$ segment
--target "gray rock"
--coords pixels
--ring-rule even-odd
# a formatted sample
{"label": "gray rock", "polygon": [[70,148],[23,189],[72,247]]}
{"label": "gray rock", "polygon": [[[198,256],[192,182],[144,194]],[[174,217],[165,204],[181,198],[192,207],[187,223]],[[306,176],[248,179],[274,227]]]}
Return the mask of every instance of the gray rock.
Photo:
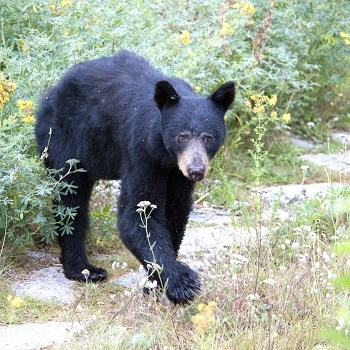
{"label": "gray rock", "polygon": [[52,254],[44,252],[38,251],[28,251],[27,254],[29,258],[36,260],[43,261],[47,261],[53,263],[59,263],[59,261],[58,257]]}
{"label": "gray rock", "polygon": [[332,133],[332,138],[333,138],[338,141],[344,144],[350,145],[350,131],[336,131]]}
{"label": "gray rock", "polygon": [[15,282],[12,287],[15,294],[22,297],[31,297],[43,301],[56,302],[60,304],[71,304],[75,301],[74,282],[66,279],[63,273],[62,267],[55,267],[50,267],[31,272],[26,279]]}
{"label": "gray rock", "polygon": [[64,343],[66,341],[68,341],[71,335],[82,330],[85,326],[83,324],[76,322],[54,322],[53,321],[40,324],[32,323],[18,325],[4,326],[0,326],[0,350],[37,350]]}
{"label": "gray rock", "polygon": [[263,187],[258,190],[263,199],[265,200],[268,205],[272,205],[275,201],[279,201],[283,205],[287,205],[295,203],[299,203],[308,198],[312,198],[316,196],[320,198],[324,197],[330,189],[335,188],[340,188],[344,185],[340,183],[317,183],[315,184],[297,184],[283,185]]}
{"label": "gray rock", "polygon": [[315,142],[314,142],[298,138],[299,137],[291,137],[290,140],[294,146],[303,148],[308,149],[312,149],[318,146],[317,145]]}
{"label": "gray rock", "polygon": [[208,226],[225,225],[231,225],[232,222],[229,209],[225,208],[218,207],[202,206],[195,206],[192,211],[189,218],[189,223],[198,223],[202,225]]}
{"label": "gray rock", "polygon": [[346,154],[328,154],[318,153],[316,154],[305,154],[300,156],[301,160],[307,161],[321,167],[325,167],[330,170],[346,172],[350,172],[350,156]]}
{"label": "gray rock", "polygon": [[138,270],[129,272],[122,276],[116,279],[110,280],[110,283],[114,283],[130,289],[142,289],[147,277],[146,270],[141,266]]}

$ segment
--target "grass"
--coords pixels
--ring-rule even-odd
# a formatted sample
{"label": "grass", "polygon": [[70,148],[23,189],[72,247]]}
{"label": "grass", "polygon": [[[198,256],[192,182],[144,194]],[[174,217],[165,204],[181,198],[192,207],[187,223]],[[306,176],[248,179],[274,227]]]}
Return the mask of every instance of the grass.
{"label": "grass", "polygon": [[[273,216],[263,222],[267,230],[261,243],[233,244],[227,251],[202,253],[200,260],[205,264],[201,273],[203,292],[192,304],[185,306],[175,306],[158,302],[152,297],[145,298],[139,290],[128,290],[110,283],[92,284],[76,284],[78,302],[72,307],[52,304],[25,298],[23,304],[17,308],[11,306],[6,299],[10,292],[11,276],[2,277],[1,300],[2,323],[44,322],[50,319],[87,322],[87,328],[65,345],[54,346],[53,349],[170,349],[238,349],[278,349],[316,349],[317,343],[327,349],[344,349],[348,347],[333,347],[321,337],[320,330],[327,325],[336,326],[335,312],[343,296],[335,291],[332,283],[335,277],[344,271],[344,259],[335,255],[331,250],[332,241],[315,230],[322,228],[329,230],[341,226],[338,215],[329,215],[323,204],[325,200],[317,203],[311,201],[306,203],[312,213],[318,212],[320,220],[316,226],[299,216],[292,215],[286,220]],[[241,213],[241,219],[235,221],[234,228],[238,232],[248,225],[253,227],[253,235],[258,238],[261,234],[258,223],[264,208],[256,197],[253,204]],[[130,270],[126,269],[111,270],[111,261],[128,261],[129,267],[137,268],[138,263],[123,247],[116,252],[110,251],[110,258],[101,263],[109,270],[112,279]],[[203,326],[192,317],[203,313],[201,304],[207,305],[210,301],[216,303],[212,321]],[[27,273],[35,266],[22,264],[17,262],[12,268],[13,273]],[[332,196],[346,196],[344,192]]]}

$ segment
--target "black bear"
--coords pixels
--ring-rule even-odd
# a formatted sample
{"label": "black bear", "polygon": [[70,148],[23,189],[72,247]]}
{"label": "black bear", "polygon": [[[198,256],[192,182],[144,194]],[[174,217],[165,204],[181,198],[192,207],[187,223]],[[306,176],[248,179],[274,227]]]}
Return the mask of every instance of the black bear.
{"label": "black bear", "polygon": [[[69,159],[79,159],[78,165],[86,172],[77,172],[67,176],[66,181],[77,186],[75,192],[61,196],[60,203],[68,207],[78,208],[73,223],[73,234],[63,234],[63,224],[61,218],[56,214],[58,239],[62,254],[61,258],[66,278],[85,281],[86,276],[81,272],[87,268],[89,281],[98,281],[107,278],[107,272],[103,269],[92,266],[88,261],[85,248],[85,238],[88,227],[88,217],[89,201],[94,184],[99,179],[121,179],[122,186],[118,206],[118,226],[121,237],[126,246],[145,267],[155,259],[161,270],[149,277],[160,285],[166,284],[166,295],[175,303],[182,303],[190,300],[201,290],[197,273],[184,264],[176,260],[192,204],[192,196],[195,182],[203,179],[209,168],[209,161],[223,144],[226,131],[224,116],[235,97],[234,82],[227,82],[209,96],[198,96],[187,83],[180,79],[167,76],[155,69],[143,58],[128,50],[120,50],[116,55],[79,63],[69,70],[56,85],[44,94],[38,110],[35,131],[39,154],[45,155],[45,164],[48,168],[57,169],[65,168]],[[136,211],[139,201],[149,201],[157,206],[148,223],[149,243],[144,228],[140,227],[140,217]]]}

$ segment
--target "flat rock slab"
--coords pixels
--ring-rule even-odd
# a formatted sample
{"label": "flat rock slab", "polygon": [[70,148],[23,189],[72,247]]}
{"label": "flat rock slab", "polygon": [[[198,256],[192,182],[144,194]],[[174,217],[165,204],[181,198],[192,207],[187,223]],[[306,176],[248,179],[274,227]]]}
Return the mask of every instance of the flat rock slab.
{"label": "flat rock slab", "polygon": [[306,140],[296,137],[291,137],[290,140],[291,142],[294,146],[303,148],[307,149],[311,149],[315,148],[319,145],[314,142]]}
{"label": "flat rock slab", "polygon": [[[231,253],[230,249],[235,246],[240,246],[245,245],[249,242],[258,242],[259,236],[263,240],[267,237],[268,231],[264,226],[259,234],[254,227],[233,228],[225,227],[199,227],[197,228],[189,228],[186,232],[179,253],[179,261],[184,262],[196,271],[204,271],[208,265],[208,261],[215,261],[215,257],[220,256],[220,257],[228,255],[232,258],[239,255]],[[146,272],[142,267],[137,270],[129,272],[118,278],[109,281],[111,282],[132,289],[142,289],[146,280]]]}
{"label": "flat rock slab", "polygon": [[295,203],[299,203],[308,198],[312,198],[317,197],[321,198],[325,196],[329,190],[333,189],[337,189],[343,187],[344,185],[340,183],[318,183],[316,184],[295,184],[274,186],[264,187],[258,190],[261,194],[262,198],[270,205],[277,201],[278,201],[283,205],[287,205]]}
{"label": "flat rock slab", "polygon": [[4,326],[0,326],[0,350],[36,350],[45,348],[64,343],[65,341],[69,340],[70,336],[75,333],[80,331],[86,327],[82,324],[77,322],[52,322],[54,321],[40,324],[32,323],[18,325]]}
{"label": "flat rock slab", "polygon": [[332,133],[332,137],[338,141],[348,145],[350,144],[350,131],[336,131]]}
{"label": "flat rock slab", "polygon": [[218,226],[220,227],[210,227],[188,228],[186,232],[180,248],[179,254],[186,256],[191,255],[198,252],[212,250],[221,247],[228,247],[232,245],[234,233],[232,228],[227,228]]}
{"label": "flat rock slab", "polygon": [[220,207],[202,206],[194,206],[189,218],[189,222],[190,224],[194,223],[207,226],[217,226],[215,225],[224,226],[231,225],[232,222],[229,209]]}
{"label": "flat rock slab", "polygon": [[118,278],[109,280],[110,283],[117,284],[130,289],[142,289],[147,279],[147,274],[145,269],[141,266],[138,270],[129,272],[122,276]]}
{"label": "flat rock slab", "polygon": [[60,304],[71,304],[75,301],[74,282],[65,278],[62,267],[58,267],[54,266],[31,272],[29,276],[24,280],[15,282],[12,287],[15,294],[22,297],[30,297],[44,301],[52,302],[56,302]]}
{"label": "flat rock slab", "polygon": [[325,167],[330,170],[346,172],[350,171],[350,154],[328,154],[318,153],[316,154],[305,154],[300,156],[301,160],[307,161],[321,167]]}

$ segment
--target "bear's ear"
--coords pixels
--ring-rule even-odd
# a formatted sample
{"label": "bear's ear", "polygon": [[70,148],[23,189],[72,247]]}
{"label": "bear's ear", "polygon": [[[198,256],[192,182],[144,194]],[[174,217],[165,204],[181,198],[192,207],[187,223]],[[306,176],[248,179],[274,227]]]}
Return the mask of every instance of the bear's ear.
{"label": "bear's ear", "polygon": [[169,107],[172,106],[178,102],[180,98],[173,86],[167,81],[160,81],[156,83],[154,98],[156,102],[159,109],[161,110],[165,107]]}
{"label": "bear's ear", "polygon": [[234,100],[235,96],[235,84],[233,81],[229,81],[224,84],[216,91],[210,96],[210,99],[214,102],[218,104],[226,111],[230,106]]}

